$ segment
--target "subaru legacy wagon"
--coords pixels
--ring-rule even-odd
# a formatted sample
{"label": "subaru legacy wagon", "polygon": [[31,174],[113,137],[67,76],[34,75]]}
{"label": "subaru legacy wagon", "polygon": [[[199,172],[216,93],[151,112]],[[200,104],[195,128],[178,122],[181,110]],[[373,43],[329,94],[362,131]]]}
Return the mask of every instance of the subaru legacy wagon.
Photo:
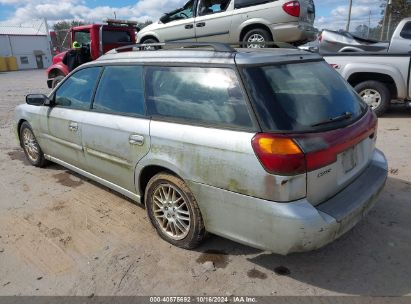
{"label": "subaru legacy wagon", "polygon": [[377,118],[347,83],[318,55],[292,49],[235,49],[223,44],[211,44],[205,48],[193,47],[163,49],[154,51],[114,50],[95,61],[81,66],[64,79],[49,95],[27,95],[26,104],[16,107],[17,135],[28,159],[34,166],[43,167],[49,161],[59,164],[121,193],[145,206],[151,221],[160,236],[172,244],[185,248],[194,248],[203,240],[207,232],[222,236],[240,243],[281,254],[317,249],[334,240],[354,226],[374,204],[387,179],[387,164],[383,153],[375,148],[377,136]]}
{"label": "subaru legacy wagon", "polygon": [[194,0],[190,0],[181,8],[168,13],[161,17],[159,22],[150,25],[142,29],[138,34],[137,40],[141,43],[151,43],[173,41],[191,41],[204,42],[209,41],[231,43],[243,42],[245,47],[262,47],[267,41],[286,42],[301,45],[316,38],[313,25],[315,17],[315,8],[313,0]]}

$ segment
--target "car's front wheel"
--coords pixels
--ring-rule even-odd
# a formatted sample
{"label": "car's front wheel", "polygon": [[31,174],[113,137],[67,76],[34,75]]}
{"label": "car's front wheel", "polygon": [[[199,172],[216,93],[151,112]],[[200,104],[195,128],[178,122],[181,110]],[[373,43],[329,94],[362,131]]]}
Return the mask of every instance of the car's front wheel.
{"label": "car's front wheel", "polygon": [[371,109],[375,112],[377,116],[381,116],[385,113],[389,106],[391,101],[391,95],[389,90],[386,85],[378,81],[365,81],[355,86],[355,91],[359,94],[363,101],[369,105]]}
{"label": "car's front wheel", "polygon": [[187,249],[192,249],[199,245],[204,238],[206,233],[202,216],[196,200],[193,194],[183,180],[173,175],[166,173],[160,173],[151,178],[147,186],[145,193],[145,202],[148,214],[151,221],[161,238],[176,246]]}
{"label": "car's front wheel", "polygon": [[46,165],[47,161],[44,157],[44,154],[37,141],[35,137],[31,127],[28,122],[23,122],[20,129],[20,142],[26,156],[29,162],[34,166],[38,167],[42,167]]}
{"label": "car's front wheel", "polygon": [[142,44],[146,44],[145,45],[143,48],[143,50],[157,50],[161,48],[158,46],[151,46],[150,44],[160,43],[158,42],[160,41],[156,41],[158,40],[151,38],[149,38],[147,39],[143,41],[142,40]]}

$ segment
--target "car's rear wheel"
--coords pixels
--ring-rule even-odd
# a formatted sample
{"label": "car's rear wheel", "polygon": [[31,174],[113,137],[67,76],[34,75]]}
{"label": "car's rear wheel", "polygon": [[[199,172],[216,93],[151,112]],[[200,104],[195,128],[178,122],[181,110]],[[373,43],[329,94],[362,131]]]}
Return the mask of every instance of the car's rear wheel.
{"label": "car's rear wheel", "polygon": [[358,93],[365,103],[367,103],[370,107],[376,114],[377,116],[381,116],[385,113],[389,106],[391,101],[391,95],[389,90],[386,85],[380,82],[376,81],[366,81],[359,84],[355,87],[356,92]]}
{"label": "car's rear wheel", "polygon": [[42,167],[46,165],[47,161],[44,157],[44,154],[37,141],[35,137],[31,127],[27,122],[23,122],[20,129],[20,142],[26,156],[29,162],[34,166],[38,167]]}
{"label": "car's rear wheel", "polygon": [[196,200],[194,196],[184,181],[177,177],[166,173],[161,173],[154,176],[148,183],[145,193],[145,202],[148,214],[151,221],[160,236],[169,243],[182,248],[191,249],[199,245],[204,238],[206,233],[202,216]]}
{"label": "car's rear wheel", "polygon": [[256,28],[258,29],[253,29],[247,32],[244,37],[243,39],[243,43],[244,47],[249,48],[265,48],[270,46],[267,44],[265,44],[271,40],[271,34],[270,36],[269,32],[264,29],[260,29]]}

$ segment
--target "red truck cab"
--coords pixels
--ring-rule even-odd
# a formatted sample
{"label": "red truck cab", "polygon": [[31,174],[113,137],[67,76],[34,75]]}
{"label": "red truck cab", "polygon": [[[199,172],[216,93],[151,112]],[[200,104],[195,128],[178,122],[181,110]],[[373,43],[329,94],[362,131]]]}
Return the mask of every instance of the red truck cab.
{"label": "red truck cab", "polygon": [[[106,21],[106,24],[96,24],[73,27],[70,31],[71,37],[70,44],[75,41],[79,42],[88,54],[91,61],[96,59],[110,50],[119,47],[134,44],[136,43],[136,33],[138,30],[136,22],[111,19]],[[68,68],[62,61],[66,52],[63,52],[53,57],[53,63],[47,70],[48,79],[47,84],[49,88],[54,88],[63,78],[69,74]]]}

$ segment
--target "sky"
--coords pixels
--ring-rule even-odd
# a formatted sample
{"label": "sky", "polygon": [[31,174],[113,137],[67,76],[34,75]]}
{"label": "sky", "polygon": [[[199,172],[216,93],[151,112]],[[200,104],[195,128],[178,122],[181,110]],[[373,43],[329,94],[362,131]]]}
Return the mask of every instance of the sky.
{"label": "sky", "polygon": [[[63,20],[82,20],[92,22],[100,22],[104,19],[109,18],[113,18],[115,12],[118,19],[138,20],[143,22],[147,20],[157,20],[164,13],[182,6],[188,0],[93,0],[0,0],[0,24],[7,25],[20,24],[37,19],[47,18],[49,25],[52,25],[58,21]],[[314,0],[316,7],[316,17],[315,26],[320,29],[324,28],[335,29],[345,28],[348,12],[348,4],[349,0]],[[371,13],[371,26],[376,25],[380,18],[381,8],[378,6],[385,0],[353,0],[352,19],[352,29],[361,24],[368,24]]]}

